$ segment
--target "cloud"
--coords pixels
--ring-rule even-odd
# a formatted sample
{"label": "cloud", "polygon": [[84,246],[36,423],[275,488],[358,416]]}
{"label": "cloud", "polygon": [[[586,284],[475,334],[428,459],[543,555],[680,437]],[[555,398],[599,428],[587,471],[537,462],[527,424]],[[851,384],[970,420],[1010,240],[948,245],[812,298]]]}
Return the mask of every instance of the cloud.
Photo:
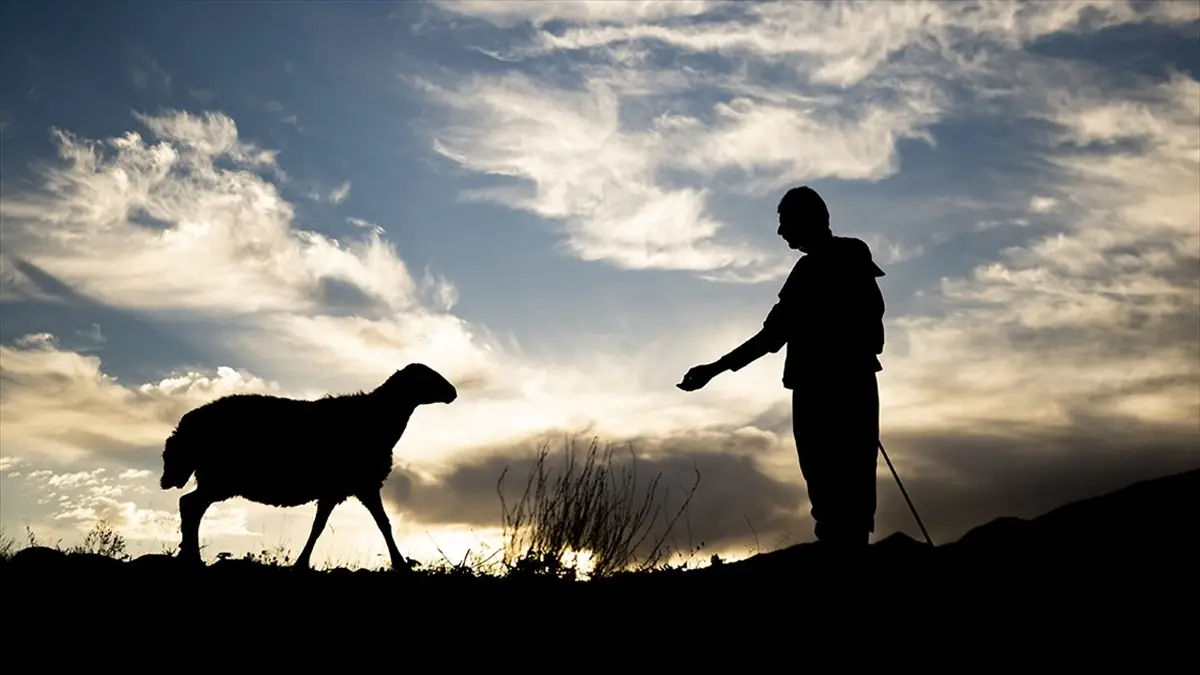
{"label": "cloud", "polygon": [[[1136,482],[1200,468],[1200,457],[1196,452],[1197,433],[1180,425],[1148,423],[1129,416],[1079,413],[1071,426],[991,425],[959,432],[934,430],[924,433],[902,431],[890,434],[885,447],[932,538],[938,544],[954,541],[972,528],[998,517],[1033,518],[1067,503],[1108,493]],[[921,533],[896,483],[881,459],[877,487],[879,497],[877,530],[885,535],[899,530],[921,540]],[[1118,541],[1123,533],[1114,530],[1110,535]]]}
{"label": "cloud", "polygon": [[137,386],[126,386],[102,371],[100,358],[62,349],[51,334],[24,335],[11,345],[0,346],[0,415],[5,430],[0,439],[0,454],[14,453],[64,465],[82,460],[104,458],[126,465],[157,470],[162,443],[183,413],[194,406],[229,393],[278,393],[278,386],[229,367],[217,368],[215,374],[192,372]]}
{"label": "cloud", "polygon": [[308,193],[308,197],[314,201],[323,201],[337,205],[343,203],[349,195],[351,185],[350,181],[345,181],[339,186],[332,189],[327,193],[314,189]]}
{"label": "cloud", "polygon": [[[584,3],[573,11],[561,6],[514,5],[489,10],[483,3],[451,3],[445,8],[490,19],[498,15],[515,23],[523,10],[523,18],[539,29],[533,41],[517,53],[533,54],[556,50],[577,50],[636,41],[655,41],[683,51],[757,57],[802,68],[817,82],[847,87],[866,78],[901,52],[914,59],[923,55],[910,53],[914,47],[966,67],[972,64],[970,57],[987,55],[966,53],[979,39],[1004,49],[1018,49],[1046,36],[1066,32],[1094,32],[1116,25],[1146,22],[1180,24],[1200,19],[1200,9],[1174,2],[1145,3],[1087,0],[1080,2],[1025,6],[1002,2],[918,3],[706,3],[680,7],[686,11],[671,12],[663,2],[657,12],[624,12],[613,8],[623,21],[604,22],[588,21],[588,13],[603,2]],[[544,26],[551,18],[571,24],[556,34]],[[681,21],[672,19],[703,16],[705,21]]]}
{"label": "cloud", "polygon": [[93,322],[88,330],[78,329],[74,332],[78,340],[83,343],[78,350],[85,351],[100,349],[103,344],[107,342],[107,338],[103,333],[99,325]]}
{"label": "cloud", "polygon": [[350,182],[346,181],[341,185],[330,192],[329,199],[333,204],[342,204],[348,196],[350,189]]}
{"label": "cloud", "polygon": [[386,234],[386,231],[378,225],[369,221],[360,218],[352,217],[347,217],[346,222],[361,228],[376,232],[381,235]]}
{"label": "cloud", "polygon": [[33,302],[45,302],[49,303],[58,302],[59,298],[55,294],[46,292],[17,265],[13,257],[5,253],[0,253],[0,303]]}
{"label": "cloud", "polygon": [[129,50],[129,62],[128,71],[132,83],[137,89],[144,90],[157,89],[169,91],[171,87],[172,77],[153,57],[148,51],[140,47],[135,47]]}
{"label": "cloud", "polygon": [[470,326],[447,312],[457,295],[451,283],[427,269],[422,279],[415,278],[377,227],[348,242],[292,227],[294,209],[260,171],[281,175],[274,153],[239,138],[236,123],[224,114],[169,111],[160,116],[136,115],[158,141],[150,141],[134,131],[98,144],[57,129],[53,134],[62,161],[43,170],[41,191],[5,194],[0,207],[5,219],[3,285],[5,300],[37,298],[37,288],[8,258],[30,262],[98,302],[114,307],[168,315],[185,312],[192,318],[256,324],[230,339],[242,342],[250,356],[277,362],[280,342],[304,352],[337,345],[326,364],[349,354],[358,356],[347,368],[327,369],[341,377],[323,380],[331,387],[358,388],[365,376],[374,379],[408,361],[434,359],[450,376],[465,377],[488,364],[492,354],[474,339]]}
{"label": "cloud", "polygon": [[1057,200],[1051,197],[1046,197],[1036,196],[1030,199],[1030,210],[1039,213],[1043,213],[1053,211],[1058,202]]}
{"label": "cloud", "polygon": [[684,17],[700,15],[717,3],[698,0],[673,0],[669,2],[635,0],[627,2],[613,2],[606,0],[548,0],[544,2],[526,2],[519,0],[440,0],[437,4],[443,10],[468,16],[483,18],[496,26],[509,27],[522,22],[529,22],[539,27],[548,22],[557,20],[614,22],[620,24],[633,23],[679,16]]}
{"label": "cloud", "polygon": [[606,83],[590,83],[584,90],[546,89],[525,75],[512,74],[496,81],[476,77],[453,89],[423,81],[424,91],[449,107],[457,119],[439,131],[433,146],[438,153],[479,172],[530,179],[537,185],[533,193],[517,188],[488,188],[467,193],[468,198],[490,200],[564,222],[568,233],[566,245],[570,252],[586,260],[608,260],[629,269],[654,268],[708,270],[729,267],[736,269],[780,259],[739,242],[724,242],[718,235],[719,226],[706,212],[707,191],[691,188],[670,188],[656,183],[654,149],[663,145],[663,136],[656,131],[626,133],[621,127],[617,95]]}
{"label": "cloud", "polygon": [[[685,549],[701,544],[717,549],[744,544],[756,531],[779,534],[802,520],[806,499],[801,483],[792,477],[781,479],[770,472],[770,464],[763,465],[755,458],[771,452],[785,452],[776,436],[750,427],[731,431],[700,432],[667,437],[625,439],[610,446],[601,442],[597,461],[612,472],[604,477],[619,496],[624,475],[633,477],[627,503],[635,510],[643,504],[650,505],[642,525],[649,530],[648,547],[666,534],[666,526],[680,511],[689,492],[696,488],[686,514],[674,529],[674,547]],[[536,465],[535,450],[544,442],[549,451],[545,464],[550,491],[563,472],[565,447],[553,434],[543,434],[506,447],[491,448],[453,465],[444,474],[432,476],[398,467],[385,486],[385,497],[394,507],[429,525],[499,528],[503,523],[498,481],[504,473],[503,491],[508,510],[515,508]],[[588,452],[586,440],[574,446],[575,472],[582,471]]]}
{"label": "cloud", "polygon": [[[850,117],[779,96],[763,97],[744,92],[713,107],[710,120],[668,112],[675,99],[654,102],[656,116],[631,129],[627,109],[638,95],[622,88],[641,85],[603,69],[585,76],[582,88],[561,87],[515,72],[499,77],[471,77],[451,87],[418,81],[424,91],[451,111],[450,121],[437,132],[432,146],[440,154],[474,171],[533,182],[532,190],[514,186],[484,188],[465,193],[466,198],[493,201],[563,223],[567,251],[583,260],[608,262],[622,268],[691,270],[711,279],[754,282],[780,278],[791,266],[786,255],[741,236],[711,215],[710,199],[723,182],[737,186],[737,191],[757,195],[802,181],[830,178],[879,180],[897,171],[896,143],[905,138],[928,138],[922,127],[937,119],[936,92],[930,88]],[[682,171],[712,185],[674,187],[665,176]]]}
{"label": "cloud", "polygon": [[[1196,434],[1178,426],[1078,412],[1075,427],[999,424],[958,431],[935,429],[889,432],[886,449],[931,536],[939,544],[951,542],[973,528],[1000,516],[1033,517],[1069,502],[1102,494],[1132,483],[1199,467],[1200,459],[1195,452]],[[611,448],[611,479],[615,489],[629,470],[636,476],[631,505],[650,504],[645,526],[650,533],[642,552],[664,535],[667,523],[679,513],[687,493],[695,486],[691,502],[672,530],[671,546],[685,550],[703,543],[705,551],[745,556],[749,549],[812,540],[812,525],[805,486],[799,470],[787,415],[782,410],[739,428],[717,427],[705,431],[650,437],[604,436],[599,459]],[[549,450],[545,467],[551,492],[565,467],[564,433],[540,435],[465,458],[434,474],[397,466],[383,491],[389,506],[431,527],[500,528],[505,504],[512,513],[536,469],[534,449],[544,444]],[[876,540],[898,531],[922,538],[914,519],[882,457],[878,460]],[[587,442],[574,445],[577,472],[584,464]],[[660,479],[654,498],[646,502],[653,479]]]}
{"label": "cloud", "polygon": [[[919,378],[926,393],[919,417],[904,424],[954,424],[945,416],[952,409],[978,418],[1042,420],[1049,424],[1069,423],[1074,407],[1095,413],[1130,414],[1146,421],[1175,422],[1196,429],[1200,404],[1200,205],[1195,201],[1195,185],[1200,184],[1199,82],[1177,74],[1164,82],[1140,82],[1129,89],[1105,88],[1071,95],[1052,94],[1044,108],[1058,127],[1044,152],[1057,169],[1044,182],[1064,197],[1059,230],[1003,251],[1000,260],[976,267],[971,277],[943,280],[944,311],[938,317],[903,317],[892,322],[902,332],[906,353],[897,378],[914,384]],[[1105,108],[1136,110],[1144,122],[1132,128],[1112,121]],[[1116,147],[1080,149],[1095,141],[1138,140],[1135,153]]]}
{"label": "cloud", "polygon": [[[177,509],[161,510],[146,507],[142,503],[146,489],[136,481],[146,478],[147,472],[124,472],[113,478],[104,467],[95,470],[59,473],[49,470],[39,470],[27,474],[26,479],[34,489],[45,488],[41,502],[50,507],[49,524],[69,527],[78,534],[89,532],[99,521],[104,521],[123,537],[134,542],[157,541],[166,543],[178,540],[180,524]],[[247,528],[247,512],[245,508],[223,503],[212,506],[201,524],[201,536],[205,538],[242,537],[259,535]]]}
{"label": "cloud", "polygon": [[473,190],[467,197],[491,200],[561,222],[568,252],[582,259],[633,269],[691,270],[710,280],[764,281],[784,275],[788,265],[712,214],[714,201],[730,193],[761,197],[798,183],[832,179],[878,181],[898,173],[900,143],[911,139],[935,144],[930,128],[969,107],[985,108],[1015,93],[1007,81],[1012,53],[1044,36],[1146,21],[1178,25],[1200,18],[1200,10],[1179,4],[1053,3],[1025,7],[1008,3],[781,3],[442,3],[441,8],[455,16],[474,16],[506,29],[528,21],[535,30],[510,31],[515,40],[501,58],[514,64],[502,73],[465,77],[453,85],[435,86],[417,77],[411,80],[453,114],[432,139],[435,151],[470,170],[529,183]]}
{"label": "cloud", "polygon": [[[333,267],[348,261],[328,240],[307,241],[286,229],[292,211],[271,186],[245,168],[273,164],[273,154],[239,141],[233,121],[223,116],[179,113],[163,117],[140,117],[163,141],[149,146],[135,131],[107,142],[116,155],[106,157],[99,146],[58,130],[53,135],[65,165],[46,169],[43,194],[7,195],[0,206],[6,219],[5,248],[71,284],[84,287],[93,298],[110,305],[143,309],[182,307],[199,312],[239,312],[306,307],[312,299],[308,293],[321,275],[287,266],[291,259],[306,257]],[[178,271],[198,268],[215,273],[216,278],[200,281]],[[219,156],[241,165],[241,170],[218,169],[213,163]]]}

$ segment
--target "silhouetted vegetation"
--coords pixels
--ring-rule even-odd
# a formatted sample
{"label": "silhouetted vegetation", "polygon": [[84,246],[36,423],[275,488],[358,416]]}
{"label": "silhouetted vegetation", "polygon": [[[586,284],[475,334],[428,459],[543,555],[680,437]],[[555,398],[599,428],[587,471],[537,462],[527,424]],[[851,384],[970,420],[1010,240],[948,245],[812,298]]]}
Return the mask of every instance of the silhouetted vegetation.
{"label": "silhouetted vegetation", "polygon": [[[898,533],[870,545],[862,566],[826,556],[816,544],[801,544],[736,561],[699,568],[609,575],[586,581],[519,563],[502,574],[480,573],[480,561],[467,560],[405,572],[338,568],[302,571],[271,552],[197,565],[175,556],[148,554],[125,561],[124,542],[101,526],[71,553],[32,545],[0,561],[8,643],[31,652],[67,634],[70,646],[55,650],[80,654],[80,644],[103,633],[106,645],[125,640],[163,645],[163,660],[193,661],[209,652],[226,661],[245,660],[233,643],[274,658],[279,643],[314,663],[325,652],[345,661],[373,659],[390,644],[450,645],[454,661],[487,648],[462,639],[484,634],[535,644],[539,656],[582,654],[589,664],[612,650],[580,650],[578,638],[634,637],[636,628],[646,624],[658,638],[660,622],[686,633],[688,647],[707,654],[726,645],[755,646],[764,633],[738,640],[745,628],[768,621],[788,632],[787,650],[846,643],[847,628],[864,629],[873,640],[916,629],[926,641],[967,633],[1004,652],[1038,637],[1083,648],[1096,644],[1098,630],[1116,628],[1121,646],[1133,643],[1135,629],[1154,632],[1153,648],[1138,647],[1141,659],[1155,655],[1159,644],[1186,645],[1187,627],[1188,591],[1195,588],[1194,515],[1200,511],[1200,469],[1133,485],[1101,497],[1070,504],[1031,520],[1004,517],[976,528],[956,542],[932,547]],[[564,542],[587,546],[585,534],[572,543],[570,524],[597,522],[620,534],[598,538],[598,542],[633,542],[646,530],[622,523],[643,523],[656,509],[644,507],[644,495],[629,501],[620,487],[605,494],[597,485],[608,464],[584,460],[571,479],[548,480],[539,500],[536,478],[526,504],[549,506],[538,537],[544,552]],[[563,504],[593,503],[578,495],[556,500],[561,485],[616,502],[629,519],[553,516]],[[880,654],[891,662],[904,658],[899,652],[860,647],[853,656]],[[545,640],[557,631],[571,631],[574,641]],[[83,658],[97,660],[97,651],[84,649]],[[1109,659],[1107,639],[1099,644]]]}
{"label": "silhouetted vegetation", "polygon": [[0,531],[0,560],[8,560],[23,548],[50,548],[68,554],[84,554],[97,555],[119,561],[129,561],[132,556],[128,553],[126,540],[112,525],[107,519],[102,518],[97,521],[85,535],[81,543],[64,547],[61,539],[51,544],[40,539],[28,524],[25,529],[27,543],[25,547],[18,547],[16,538]]}
{"label": "silhouetted vegetation", "polygon": [[[899,532],[872,544],[868,563],[904,579],[903,584],[967,583],[978,593],[977,577],[995,592],[1028,583],[1081,584],[1102,583],[1107,593],[1125,583],[1170,582],[1198,561],[1193,538],[1187,534],[1200,507],[1200,473],[1200,469],[1131,485],[1110,494],[1069,504],[1034,519],[998,518],[974,529],[955,542],[931,548]],[[642,579],[726,579],[740,584],[785,583],[806,578],[804,571],[820,569],[823,561],[812,544],[801,544],[695,570],[664,564],[666,534],[686,510],[687,503],[663,518],[663,530],[652,536],[650,524],[666,510],[657,505],[658,481],[652,481],[638,497],[632,470],[621,470],[619,480],[613,478],[611,448],[602,455],[593,442],[581,467],[570,450],[562,475],[551,481],[544,465],[548,450],[541,448],[523,500],[513,509],[506,508],[508,533],[499,567],[489,560],[497,554],[469,553],[462,561],[426,565],[396,581],[441,578],[544,581],[574,585],[578,578],[565,554],[575,551],[599,551],[602,563],[585,585],[640,584]],[[93,567],[99,559],[157,575],[193,574],[197,571],[168,552],[132,557],[122,536],[107,522],[99,521],[77,546],[43,542],[26,526],[27,545],[19,548],[17,539],[0,531],[0,567],[12,590],[11,580],[27,574],[56,575],[72,568],[91,578],[111,567]],[[289,579],[362,574],[392,576],[389,572],[334,566],[312,575],[294,571],[285,545],[237,557],[221,552],[207,568],[218,574],[278,573]],[[558,563],[545,565],[546,558],[557,555]],[[63,568],[57,561],[79,560]],[[1150,570],[1151,576],[1138,576],[1138,570]],[[638,540],[647,543],[638,556]]]}
{"label": "silhouetted vegetation", "polygon": [[[1118,627],[1127,644],[1130,625],[1175,624],[1177,634],[1187,629],[1177,616],[1195,582],[1194,514],[1200,511],[1200,469],[1132,485],[1107,495],[1066,505],[1035,519],[1000,518],[976,528],[956,542],[932,547],[898,533],[870,545],[864,566],[826,557],[817,544],[801,544],[736,561],[694,569],[608,575],[582,582],[561,574],[525,573],[519,563],[502,575],[479,573],[478,562],[464,561],[402,573],[337,567],[320,571],[297,570],[277,551],[237,558],[219,555],[211,565],[197,566],[172,555],[150,554],[127,560],[123,541],[102,524],[82,544],[66,551],[34,545],[0,560],[5,606],[6,636],[18,646],[33,645],[62,627],[81,623],[88,636],[107,628],[139,637],[162,630],[173,650],[189,631],[227,632],[233,640],[254,645],[312,628],[314,645],[376,645],[421,631],[459,637],[479,632],[542,637],[551,629],[628,629],[633,621],[664,618],[694,635],[696,628],[715,627],[724,643],[744,624],[785,610],[787,631],[803,628],[802,646],[816,641],[810,627],[835,627],[843,643],[846,619],[889,635],[911,626],[938,638],[946,627],[995,640],[993,629],[1018,627],[1022,636],[1080,634],[1082,626]],[[547,480],[546,485],[584,486],[583,495],[602,493],[595,485],[607,464],[584,460],[571,479]],[[608,494],[634,518],[599,523],[646,522],[635,517],[654,513],[641,496],[629,502],[620,488]],[[560,505],[579,498],[555,501],[552,486],[540,502],[533,488],[528,504]],[[548,517],[546,532],[591,519]],[[559,535],[546,538],[550,546],[571,538]],[[331,629],[347,635],[330,643]],[[599,541],[636,541],[625,535]],[[16,547],[7,539],[0,550]]]}
{"label": "silhouetted vegetation", "polygon": [[[685,513],[699,483],[700,475],[696,471],[696,482],[685,493],[680,507],[672,513],[667,511],[670,485],[660,494],[662,474],[656,475],[639,493],[635,466],[621,466],[619,476],[613,464],[613,448],[610,443],[601,454],[598,439],[592,440],[581,463],[572,438],[565,446],[565,461],[560,474],[552,480],[545,464],[549,449],[548,444],[541,446],[521,499],[510,509],[503,491],[507,468],[499,477],[497,488],[502,503],[505,545],[503,563],[513,573],[550,574],[574,579],[578,568],[567,560],[569,556],[587,554],[590,578],[602,578],[623,571],[644,571],[657,568],[679,550],[667,543],[678,520]],[[636,458],[630,445],[631,464],[636,465]]]}

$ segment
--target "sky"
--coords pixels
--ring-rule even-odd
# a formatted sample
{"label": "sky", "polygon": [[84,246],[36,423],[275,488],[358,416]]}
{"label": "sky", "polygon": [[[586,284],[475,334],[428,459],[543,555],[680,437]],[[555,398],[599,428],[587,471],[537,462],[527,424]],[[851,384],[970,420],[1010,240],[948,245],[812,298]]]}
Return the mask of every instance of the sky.
{"label": "sky", "polygon": [[[73,543],[103,517],[141,554],[178,544],[177,491],[159,489],[162,444],[183,412],[223,395],[244,392],[307,398],[373,388],[410,361],[430,364],[459,387],[457,402],[420,407],[394,452],[395,469],[383,492],[402,553],[428,562],[497,544],[499,472],[520,484],[542,443],[560,458],[568,436],[634,450],[640,481],[660,473],[674,508],[700,471],[681,544],[733,556],[813,539],[807,499],[795,454],[780,351],[689,394],[674,387],[690,366],[714,360],[758,330],[796,256],[775,234],[777,201],[790,186],[812,185],[827,201],[835,234],[863,239],[884,272],[886,342],[880,379],[882,441],[935,542],[947,542],[998,516],[1027,517],[1134,482],[1200,466],[1200,4],[1191,2],[769,3],[463,0],[425,3],[6,3],[0,26],[0,525],[7,536]],[[207,556],[303,545],[316,506],[279,509],[234,499],[211,508],[200,529]],[[363,506],[351,500],[336,509],[313,560],[386,562],[383,541]],[[876,539],[919,530],[882,458]]]}

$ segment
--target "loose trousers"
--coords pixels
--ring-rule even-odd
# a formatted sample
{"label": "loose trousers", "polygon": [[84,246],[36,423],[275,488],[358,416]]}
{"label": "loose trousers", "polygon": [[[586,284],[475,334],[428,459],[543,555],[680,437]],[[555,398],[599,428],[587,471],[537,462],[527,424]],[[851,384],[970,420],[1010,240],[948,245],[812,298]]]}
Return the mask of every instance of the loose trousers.
{"label": "loose trousers", "polygon": [[879,420],[880,405],[876,373],[867,371],[805,377],[803,383],[793,389],[792,400],[793,429],[801,472],[806,483],[817,540],[824,543],[866,546],[875,527],[876,497],[876,470],[878,458]]}

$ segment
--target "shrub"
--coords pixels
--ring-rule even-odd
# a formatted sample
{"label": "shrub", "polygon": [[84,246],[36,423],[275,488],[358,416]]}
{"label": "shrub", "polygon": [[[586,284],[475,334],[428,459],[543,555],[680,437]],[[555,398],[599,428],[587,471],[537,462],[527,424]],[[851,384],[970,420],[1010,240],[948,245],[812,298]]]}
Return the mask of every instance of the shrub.
{"label": "shrub", "polygon": [[[559,476],[552,481],[544,464],[549,451],[547,444],[540,446],[523,495],[513,508],[509,509],[503,490],[507,467],[496,485],[502,503],[504,544],[503,564],[513,574],[536,574],[575,578],[575,569],[566,564],[565,556],[583,554],[590,558],[590,578],[600,578],[624,571],[652,569],[670,557],[671,551],[665,544],[676,522],[686,510],[699,482],[699,471],[680,508],[670,518],[664,515],[667,490],[659,500],[660,472],[639,495],[634,466],[621,466],[619,479],[612,463],[613,449],[610,443],[601,456],[598,440],[593,439],[581,464],[578,460],[573,438],[566,446],[564,466]],[[660,521],[665,525],[653,540],[649,538]],[[630,445],[631,465],[637,465]]]}
{"label": "shrub", "polygon": [[129,560],[131,556],[127,552],[125,540],[104,518],[96,522],[87,534],[81,544],[70,547],[67,552],[72,553],[86,553],[95,554],[119,560]]}

